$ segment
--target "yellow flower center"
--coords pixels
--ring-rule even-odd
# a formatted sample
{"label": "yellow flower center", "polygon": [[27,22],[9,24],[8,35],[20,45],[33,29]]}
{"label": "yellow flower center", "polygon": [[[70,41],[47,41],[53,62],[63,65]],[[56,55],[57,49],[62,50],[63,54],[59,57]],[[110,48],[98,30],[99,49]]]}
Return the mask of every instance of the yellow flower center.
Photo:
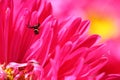
{"label": "yellow flower center", "polygon": [[[40,65],[33,60],[32,60],[26,63],[18,63],[12,62],[7,65],[5,64],[1,64],[0,67],[0,80],[30,80],[37,79],[37,76],[34,75],[40,75],[35,72],[37,71],[38,72],[42,72],[40,71],[41,69]],[[38,67],[40,68],[37,68]]]}
{"label": "yellow flower center", "polygon": [[7,76],[7,80],[13,80],[14,78],[13,73],[13,69],[11,68],[7,68],[6,67],[5,72]]}
{"label": "yellow flower center", "polygon": [[100,14],[96,15],[91,14],[94,16],[90,16],[91,24],[89,33],[92,34],[98,34],[103,38],[101,39],[105,40],[116,37],[118,34],[118,30],[120,29],[117,29],[117,25],[114,20],[113,20],[108,16],[104,16],[106,17],[102,16],[98,15]]}

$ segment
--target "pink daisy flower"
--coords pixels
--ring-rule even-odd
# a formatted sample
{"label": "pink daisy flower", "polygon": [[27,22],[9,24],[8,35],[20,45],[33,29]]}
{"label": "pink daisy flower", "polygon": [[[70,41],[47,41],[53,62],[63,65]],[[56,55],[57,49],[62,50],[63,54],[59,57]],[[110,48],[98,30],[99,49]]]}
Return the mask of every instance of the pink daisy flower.
{"label": "pink daisy flower", "polygon": [[0,3],[0,53],[1,51],[0,61],[1,65],[0,66],[0,80],[100,80],[104,74],[105,73],[99,73],[99,70],[106,64],[107,60],[103,53],[99,52],[100,50],[103,46],[102,44],[97,44],[98,41],[100,37],[97,35],[88,36],[87,32],[89,25],[89,21],[82,21],[81,18],[70,18],[66,20],[60,21],[56,19],[56,18],[52,16],[51,11],[52,11],[51,4],[42,0],[17,0],[19,1],[11,0],[1,0]]}

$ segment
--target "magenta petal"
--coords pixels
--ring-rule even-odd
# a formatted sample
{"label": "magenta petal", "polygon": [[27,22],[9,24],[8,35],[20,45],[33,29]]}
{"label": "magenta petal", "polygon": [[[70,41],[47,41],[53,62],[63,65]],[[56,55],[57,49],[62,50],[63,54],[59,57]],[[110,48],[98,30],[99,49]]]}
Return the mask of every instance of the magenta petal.
{"label": "magenta petal", "polygon": [[91,21],[85,20],[87,21],[83,21],[80,26],[80,28],[78,32],[78,33],[82,35],[83,34],[85,34],[88,30],[90,22]]}
{"label": "magenta petal", "polygon": [[91,63],[88,67],[90,67],[90,70],[87,70],[89,71],[82,75],[82,77],[84,77],[90,75],[97,72],[98,71],[104,66],[105,66],[105,65],[107,62],[108,61],[106,57],[104,57],[100,59],[95,61],[96,62]]}
{"label": "magenta petal", "polygon": [[110,74],[104,79],[107,80],[119,80],[120,78],[120,74]]}
{"label": "magenta petal", "polygon": [[94,45],[96,42],[97,44],[97,42],[100,38],[101,37],[97,35],[93,35],[88,38],[82,43],[81,44],[79,47],[90,47]]}

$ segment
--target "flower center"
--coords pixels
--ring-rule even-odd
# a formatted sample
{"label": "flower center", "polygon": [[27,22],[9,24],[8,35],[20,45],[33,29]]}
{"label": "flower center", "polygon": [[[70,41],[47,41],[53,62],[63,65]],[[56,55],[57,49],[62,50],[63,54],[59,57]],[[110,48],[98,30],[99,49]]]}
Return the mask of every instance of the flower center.
{"label": "flower center", "polygon": [[[0,73],[1,77],[0,75],[0,80],[33,80],[37,78],[38,77],[34,75],[39,75],[35,73],[37,70],[37,69],[40,69],[40,65],[36,63],[34,62],[36,61],[30,61],[26,63],[19,63],[11,62],[7,65],[0,65]],[[39,71],[41,70],[38,70]]]}
{"label": "flower center", "polygon": [[7,80],[13,80],[14,78],[13,73],[13,69],[11,68],[7,68],[6,67],[5,72],[7,76]]}

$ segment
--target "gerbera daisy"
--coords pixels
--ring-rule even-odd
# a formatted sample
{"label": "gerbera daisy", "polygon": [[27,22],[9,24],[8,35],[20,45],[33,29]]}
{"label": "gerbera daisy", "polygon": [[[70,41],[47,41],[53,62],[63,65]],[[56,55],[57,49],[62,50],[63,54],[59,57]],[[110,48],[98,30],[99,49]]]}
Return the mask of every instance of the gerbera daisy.
{"label": "gerbera daisy", "polygon": [[102,77],[103,73],[98,73],[99,70],[106,64],[107,60],[103,53],[98,52],[102,47],[104,45],[100,44],[95,44],[97,43],[99,38],[101,38],[97,35],[93,35],[89,37],[86,32],[87,32],[89,26],[89,22],[88,20],[84,21],[81,20],[81,18],[68,18],[70,19],[60,21],[56,19],[56,18],[52,16],[51,11],[52,11],[51,4],[42,0],[15,0],[1,0],[0,3],[0,53],[1,51],[0,61],[1,65],[0,66],[0,80],[94,80],[94,79],[98,80]]}

